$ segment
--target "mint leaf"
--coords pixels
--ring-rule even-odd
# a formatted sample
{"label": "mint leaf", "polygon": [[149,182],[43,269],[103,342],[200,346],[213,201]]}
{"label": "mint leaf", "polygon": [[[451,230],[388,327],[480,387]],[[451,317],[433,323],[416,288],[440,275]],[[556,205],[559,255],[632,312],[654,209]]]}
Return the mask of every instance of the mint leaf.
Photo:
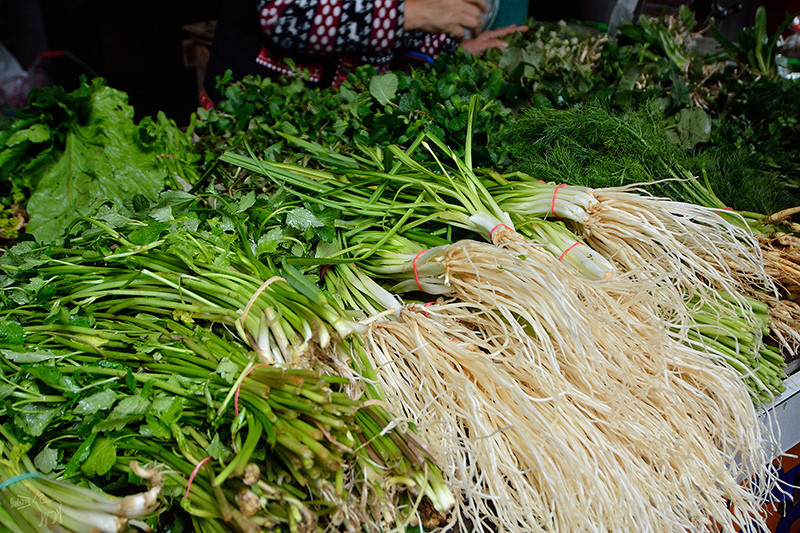
{"label": "mint leaf", "polygon": [[667,135],[675,142],[686,149],[691,149],[698,143],[706,142],[710,139],[711,129],[711,121],[706,112],[700,108],[692,108],[690,109],[681,109],[677,115],[677,122],[673,128],[667,130]]}
{"label": "mint leaf", "polygon": [[374,76],[370,81],[369,90],[371,95],[380,103],[384,105],[388,104],[395,97],[398,87],[398,79],[395,73],[390,73]]}

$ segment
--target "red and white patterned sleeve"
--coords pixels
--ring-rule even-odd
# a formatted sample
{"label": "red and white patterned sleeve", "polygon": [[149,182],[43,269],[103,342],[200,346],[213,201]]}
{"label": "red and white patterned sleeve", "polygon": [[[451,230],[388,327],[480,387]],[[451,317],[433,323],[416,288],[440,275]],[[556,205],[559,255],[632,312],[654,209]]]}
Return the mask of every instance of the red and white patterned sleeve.
{"label": "red and white patterned sleeve", "polygon": [[404,0],[262,0],[259,5],[258,17],[263,31],[270,43],[284,52],[309,55],[352,54],[379,54],[393,51],[398,47],[403,34]]}

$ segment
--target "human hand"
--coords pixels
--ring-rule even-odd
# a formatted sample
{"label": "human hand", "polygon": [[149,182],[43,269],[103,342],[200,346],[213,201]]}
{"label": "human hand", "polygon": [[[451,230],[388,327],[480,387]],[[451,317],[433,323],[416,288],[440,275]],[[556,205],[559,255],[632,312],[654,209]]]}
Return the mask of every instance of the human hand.
{"label": "human hand", "polygon": [[480,56],[488,50],[508,47],[508,43],[500,39],[517,32],[524,32],[528,30],[528,27],[523,25],[511,25],[505,27],[487,31],[479,34],[473,38],[465,40],[461,42],[461,47],[473,55]]}
{"label": "human hand", "polygon": [[404,30],[420,30],[432,33],[446,33],[457,39],[463,39],[467,31],[477,34],[482,23],[482,16],[489,8],[484,0],[405,0]]}

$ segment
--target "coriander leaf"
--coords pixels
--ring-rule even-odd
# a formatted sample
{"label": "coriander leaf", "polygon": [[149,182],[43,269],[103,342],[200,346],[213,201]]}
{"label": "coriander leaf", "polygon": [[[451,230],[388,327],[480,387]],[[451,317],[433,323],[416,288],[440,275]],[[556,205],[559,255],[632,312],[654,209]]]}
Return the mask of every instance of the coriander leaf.
{"label": "coriander leaf", "polygon": [[3,399],[10,395],[15,390],[15,386],[13,384],[0,382],[0,399]]}
{"label": "coriander leaf", "polygon": [[72,393],[78,392],[80,389],[74,382],[70,376],[64,376],[57,366],[43,365],[36,365],[27,369],[30,374],[40,380],[47,385],[61,391]]}
{"label": "coriander leaf", "polygon": [[61,407],[47,407],[42,404],[23,404],[17,411],[14,420],[16,426],[29,435],[35,437],[40,436],[51,422],[61,413]]}
{"label": "coriander leaf", "polygon": [[113,440],[109,438],[101,438],[92,448],[88,457],[81,466],[81,470],[86,476],[103,475],[110,471],[116,462],[116,447]]}
{"label": "coriander leaf", "polygon": [[122,399],[112,411],[107,419],[93,427],[93,432],[112,431],[119,430],[131,423],[141,420],[150,408],[151,402],[141,395],[133,395]]}
{"label": "coriander leaf", "polygon": [[166,206],[153,209],[150,213],[151,217],[158,222],[163,223],[169,222],[174,220],[171,206]]}
{"label": "coriander leaf", "polygon": [[20,352],[9,350],[0,350],[0,353],[7,359],[16,363],[34,363],[54,359],[56,354],[47,350],[27,352]]}
{"label": "coriander leaf", "polygon": [[318,219],[312,212],[305,208],[300,207],[291,210],[287,213],[286,220],[287,225],[296,229],[305,230],[309,228],[315,228],[324,226],[324,222]]}
{"label": "coriander leaf", "polygon": [[51,472],[57,467],[58,459],[58,451],[46,445],[34,458],[34,465],[42,474],[47,474]]}
{"label": "coriander leaf", "polygon": [[153,403],[152,410],[167,427],[176,422],[180,419],[183,413],[184,399],[178,396],[159,396]]}
{"label": "coriander leaf", "polygon": [[91,452],[91,447],[98,433],[91,433],[80,445],[69,460],[65,468],[63,475],[64,477],[68,477],[72,475],[89,456]]}
{"label": "coriander leaf", "polygon": [[145,416],[146,423],[140,427],[139,432],[142,437],[152,437],[162,439],[169,439],[171,435],[169,428],[154,415],[148,414]]}
{"label": "coriander leaf", "polygon": [[239,200],[238,205],[235,210],[236,213],[242,213],[254,205],[256,200],[255,198],[255,194],[252,190],[244,196]]}
{"label": "coriander leaf", "polygon": [[260,236],[257,242],[256,249],[256,254],[258,255],[274,253],[278,248],[279,241],[283,236],[282,231],[278,228],[279,235],[274,235],[275,229],[274,229]]}
{"label": "coriander leaf", "polygon": [[79,414],[88,415],[103,410],[110,409],[116,400],[117,395],[112,389],[107,389],[93,394],[85,398],[81,399],[75,407],[75,412]]}
{"label": "coriander leaf", "polygon": [[220,375],[228,384],[232,384],[234,381],[239,371],[239,367],[228,358],[226,357],[221,360],[216,369],[216,373]]}
{"label": "coriander leaf", "polygon": [[215,433],[213,438],[206,450],[209,456],[216,460],[223,460],[227,458],[231,453],[229,449],[222,443],[218,433]]}
{"label": "coriander leaf", "polygon": [[128,240],[135,245],[142,245],[149,244],[156,241],[161,237],[162,233],[166,231],[170,228],[169,224],[165,223],[154,222],[144,227],[138,228],[130,233],[128,236]]}
{"label": "coriander leaf", "polygon": [[0,343],[12,345],[21,345],[24,341],[24,330],[19,322],[11,320],[5,320],[0,323]]}

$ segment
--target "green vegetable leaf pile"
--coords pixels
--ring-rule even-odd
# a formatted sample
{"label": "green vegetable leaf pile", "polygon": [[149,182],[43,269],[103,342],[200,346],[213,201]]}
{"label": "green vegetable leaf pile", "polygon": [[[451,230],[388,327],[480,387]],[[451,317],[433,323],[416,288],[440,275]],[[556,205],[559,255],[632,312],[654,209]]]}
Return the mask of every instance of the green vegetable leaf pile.
{"label": "green vegetable leaf pile", "polygon": [[69,94],[60,86],[33,91],[29,104],[19,111],[10,127],[0,134],[3,147],[0,151],[0,203],[9,204],[17,197],[30,193],[27,208],[30,218],[27,231],[43,242],[53,241],[76,218],[92,214],[95,207],[106,202],[114,203],[123,213],[132,211],[131,199],[138,195],[152,200],[163,190],[168,172],[158,156],[164,151],[161,133],[155,130],[174,127],[162,117],[158,122],[148,118],[137,124],[133,121],[134,110],[127,102],[127,94],[104,85],[104,80],[98,78],[90,82],[83,81],[79,88]]}

